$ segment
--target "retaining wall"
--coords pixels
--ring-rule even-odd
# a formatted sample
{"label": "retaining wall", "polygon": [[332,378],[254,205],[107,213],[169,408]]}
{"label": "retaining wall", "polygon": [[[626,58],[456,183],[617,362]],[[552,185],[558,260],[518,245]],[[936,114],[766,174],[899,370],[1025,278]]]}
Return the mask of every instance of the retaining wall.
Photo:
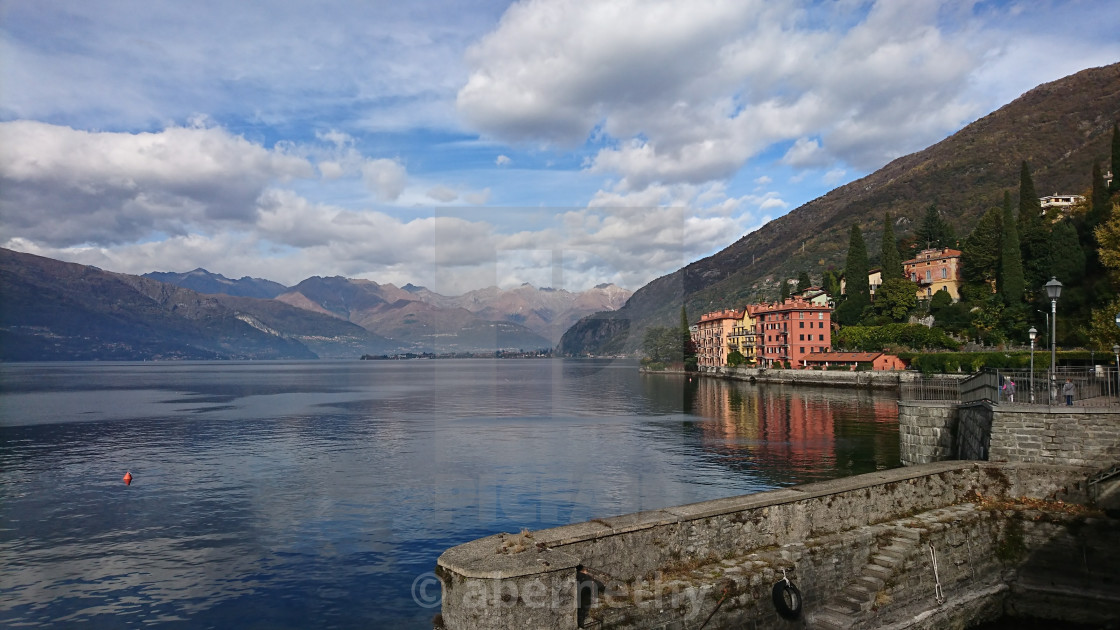
{"label": "retaining wall", "polygon": [[901,459],[903,466],[956,459],[1052,464],[1106,468],[1120,462],[1120,410],[1114,408],[1054,407],[1035,405],[999,405],[986,401],[966,404],[902,401],[899,405]]}
{"label": "retaining wall", "polygon": [[[866,566],[880,541],[884,524],[967,503],[979,496],[1055,498],[1085,502],[1085,468],[968,462],[944,462],[886,471],[755,494],[592,521],[518,535],[501,534],[473,541],[444,552],[437,564],[444,590],[442,621],[446,628],[669,628],[713,611],[713,627],[736,627],[750,619],[758,627],[785,627],[771,605],[763,605],[781,568],[791,569],[805,596],[805,613],[820,613],[826,601],[839,597],[858,567]],[[990,592],[970,605],[1003,610],[986,598],[1009,592],[1002,568],[990,558],[999,553],[1004,520],[997,513],[967,508],[942,527],[915,527],[947,555],[942,584],[955,584],[961,574],[960,554],[970,553],[969,578]],[[882,622],[890,610],[913,622],[907,607],[920,600],[928,609],[932,575],[929,564],[922,565],[921,554],[910,553],[911,572],[902,565],[897,582],[885,586]],[[624,585],[627,598],[622,605],[605,606],[580,595],[580,584]],[[715,576],[704,586],[666,578],[705,565],[740,575],[727,581]],[[726,611],[716,611],[716,598],[731,599]],[[1019,535],[1016,549],[1039,542]],[[672,586],[673,598],[662,596],[667,585]],[[960,523],[976,523],[959,530]]]}
{"label": "retaining wall", "polygon": [[906,466],[956,459],[956,438],[958,423],[958,403],[915,403],[901,400],[898,404],[900,451],[901,463]]}

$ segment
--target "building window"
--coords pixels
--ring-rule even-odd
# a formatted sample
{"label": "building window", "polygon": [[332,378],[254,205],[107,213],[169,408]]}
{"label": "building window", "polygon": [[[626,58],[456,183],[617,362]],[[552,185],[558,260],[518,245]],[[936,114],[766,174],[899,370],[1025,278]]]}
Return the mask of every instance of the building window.
{"label": "building window", "polygon": [[818,319],[824,320],[824,313],[823,311],[818,313]]}
{"label": "building window", "polygon": [[800,328],[804,328],[805,326],[804,322],[803,321],[798,323]]}
{"label": "building window", "polygon": [[805,336],[806,335],[802,334],[800,336],[800,341],[804,341],[805,340]]}
{"label": "building window", "polygon": [[942,279],[946,279],[947,277],[947,269],[943,268],[941,270],[941,277]]}
{"label": "building window", "polygon": [[820,336],[819,334],[819,341],[823,341],[826,339],[822,333]]}
{"label": "building window", "polygon": [[804,319],[804,312],[799,312],[799,319]]}

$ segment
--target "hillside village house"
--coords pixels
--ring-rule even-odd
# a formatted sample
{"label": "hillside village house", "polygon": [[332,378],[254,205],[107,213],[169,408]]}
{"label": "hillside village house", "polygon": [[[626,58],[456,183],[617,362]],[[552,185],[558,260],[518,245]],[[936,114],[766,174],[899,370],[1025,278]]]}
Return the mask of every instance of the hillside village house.
{"label": "hillside village house", "polygon": [[736,326],[742,323],[744,315],[744,311],[728,309],[704,314],[699,321],[693,340],[696,347],[697,359],[697,365],[701,367],[718,367],[727,365],[728,340],[734,336]]}
{"label": "hillside village house", "polygon": [[1069,208],[1085,201],[1085,197],[1080,195],[1074,195],[1070,194],[1062,195],[1056,194],[1039,198],[1041,207],[1044,211],[1048,208],[1055,207],[1059,208],[1065,211]]}
{"label": "hillside village house", "polygon": [[802,367],[806,356],[817,353],[827,352],[831,345],[831,309],[827,306],[815,305],[801,298],[791,298],[782,303],[751,305],[747,309],[756,321],[756,330],[758,334],[758,364],[763,367],[770,367],[786,362],[792,367]]}
{"label": "hillside village house", "polygon": [[757,340],[756,323],[748,308],[742,311],[742,319],[733,326],[731,334],[727,338],[728,353],[736,351],[743,355],[748,365],[757,365]]}
{"label": "hillside village house", "polygon": [[930,299],[935,293],[943,288],[947,290],[954,302],[959,301],[961,283],[961,251],[949,248],[923,249],[915,258],[903,262],[904,274],[919,285],[917,295],[918,299]]}

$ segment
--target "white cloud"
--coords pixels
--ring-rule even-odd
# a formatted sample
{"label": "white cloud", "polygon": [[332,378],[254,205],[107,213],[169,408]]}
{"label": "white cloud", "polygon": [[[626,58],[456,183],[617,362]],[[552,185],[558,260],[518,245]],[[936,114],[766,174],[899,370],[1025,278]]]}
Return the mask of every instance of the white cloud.
{"label": "white cloud", "polygon": [[512,160],[508,156],[504,155],[498,155],[494,163],[499,166],[505,166],[511,164]]}
{"label": "white cloud", "polygon": [[451,202],[456,200],[459,198],[459,194],[455,191],[443,185],[438,185],[428,190],[427,195],[431,199],[445,203]]}
{"label": "white cloud", "polygon": [[830,170],[824,175],[822,179],[824,183],[830,186],[834,186],[844,181],[847,174],[847,170],[840,168]]}
{"label": "white cloud", "polygon": [[727,178],[774,142],[795,140],[783,161],[797,168],[826,166],[841,162],[866,170],[939,139],[982,111],[970,91],[969,76],[1002,41],[977,41],[969,10],[929,0],[838,5],[719,0],[686,3],[627,0],[563,0],[512,4],[497,27],[468,51],[471,76],[457,94],[457,107],[467,121],[485,134],[511,141],[543,141],[569,147],[597,137],[608,142],[587,164],[591,171],[617,175],[623,189],[636,190],[659,183],[700,183]]}
{"label": "white cloud", "polygon": [[381,158],[368,160],[361,166],[362,177],[368,188],[376,194],[378,199],[382,201],[396,201],[404,190],[407,180],[407,173],[405,167],[397,160]]}
{"label": "white cloud", "polygon": [[481,190],[463,194],[463,200],[470,204],[477,205],[481,205],[485,204],[489,201],[491,194],[490,188],[486,188]]}
{"label": "white cloud", "polygon": [[234,228],[255,222],[256,200],[262,190],[273,182],[315,175],[307,159],[262,147],[219,128],[170,127],[158,133],[95,133],[30,121],[0,122],[0,215],[5,233],[57,245],[73,245],[87,242],[118,243],[147,238],[155,234],[186,234],[201,224]]}

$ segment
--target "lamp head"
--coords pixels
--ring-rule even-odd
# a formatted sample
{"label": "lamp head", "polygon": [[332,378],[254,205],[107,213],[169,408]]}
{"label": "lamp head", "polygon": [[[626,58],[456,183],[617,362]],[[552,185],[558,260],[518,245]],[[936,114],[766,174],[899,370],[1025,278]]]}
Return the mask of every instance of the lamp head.
{"label": "lamp head", "polygon": [[1117,313],[1117,314],[1114,321],[1119,327],[1120,325],[1120,313]]}
{"label": "lamp head", "polygon": [[1120,355],[1120,345],[1113,345],[1112,349],[1114,353]]}
{"label": "lamp head", "polygon": [[1036,339],[1037,335],[1037,331],[1033,326],[1028,330],[1028,334],[1029,338],[1032,342]]}
{"label": "lamp head", "polygon": [[1056,277],[1051,277],[1053,278],[1044,285],[1048,296],[1052,301],[1056,300],[1060,297],[1061,291],[1063,286],[1061,282],[1057,281]]}

